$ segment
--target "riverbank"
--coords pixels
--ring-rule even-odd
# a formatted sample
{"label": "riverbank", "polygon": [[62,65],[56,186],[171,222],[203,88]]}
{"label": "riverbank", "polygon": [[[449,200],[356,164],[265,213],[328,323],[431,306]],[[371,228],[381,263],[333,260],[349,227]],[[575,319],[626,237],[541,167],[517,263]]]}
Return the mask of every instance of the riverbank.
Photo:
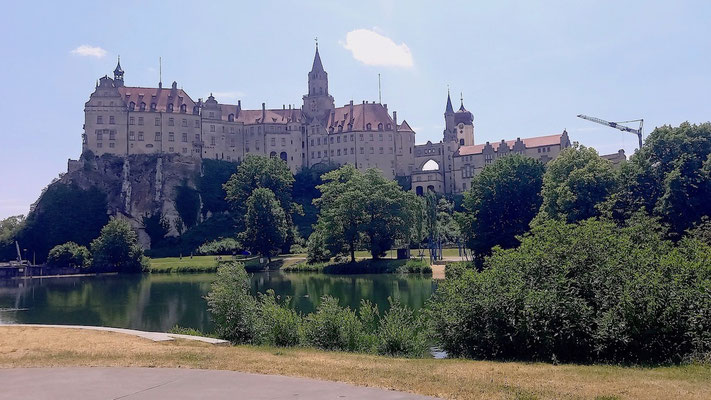
{"label": "riverbank", "polygon": [[168,342],[157,342],[110,332],[82,331],[4,326],[0,328],[0,368],[80,366],[125,367],[159,367],[215,369],[310,378],[403,391],[446,398],[471,399],[549,399],[560,398],[583,399],[647,399],[670,398],[701,399],[711,397],[711,367],[698,365],[644,368],[608,366],[555,365],[539,363],[495,362],[459,360],[407,359],[302,349],[243,346],[214,346],[209,344],[179,340]]}
{"label": "riverbank", "polygon": [[283,255],[275,256],[270,264],[266,266],[260,263],[260,258],[255,256],[232,256],[228,255],[220,256],[214,256],[170,257],[150,259],[149,273],[207,273],[216,272],[220,263],[232,260],[244,263],[245,267],[248,271],[256,271],[266,269],[272,270],[290,266],[305,260],[305,255],[293,254],[285,254]]}

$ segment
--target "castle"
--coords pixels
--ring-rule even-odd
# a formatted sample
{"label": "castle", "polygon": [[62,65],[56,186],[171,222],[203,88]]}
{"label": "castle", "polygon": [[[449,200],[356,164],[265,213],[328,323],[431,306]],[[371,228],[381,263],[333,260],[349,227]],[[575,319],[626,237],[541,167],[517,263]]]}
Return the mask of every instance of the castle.
{"label": "castle", "polygon": [[562,149],[571,146],[567,133],[482,144],[475,144],[473,116],[463,105],[455,112],[448,92],[444,116],[445,124],[442,142],[415,145],[415,133],[405,119],[399,122],[397,112],[390,113],[387,105],[374,102],[349,103],[337,108],[328,86],[328,75],[323,66],[317,45],[311,70],[308,74],[308,89],[300,109],[284,106],[280,109],[267,109],[264,102],[259,110],[242,109],[241,100],[236,105],[218,103],[213,96],[195,101],[173,81],[171,88],[163,88],[160,82],[157,88],[124,86],[124,72],[119,61],[113,73],[113,79],[108,76],[100,78],[85,107],[85,119],[82,149],[98,155],[109,154],[120,156],[139,154],[176,154],[181,157],[206,158],[239,162],[248,154],[282,158],[293,172],[305,167],[333,164],[340,165],[348,163],[359,169],[379,168],[385,176],[410,178],[412,191],[420,195],[429,191],[448,194],[465,192],[469,187],[472,177],[497,158],[510,153],[523,154],[546,162],[556,157]]}

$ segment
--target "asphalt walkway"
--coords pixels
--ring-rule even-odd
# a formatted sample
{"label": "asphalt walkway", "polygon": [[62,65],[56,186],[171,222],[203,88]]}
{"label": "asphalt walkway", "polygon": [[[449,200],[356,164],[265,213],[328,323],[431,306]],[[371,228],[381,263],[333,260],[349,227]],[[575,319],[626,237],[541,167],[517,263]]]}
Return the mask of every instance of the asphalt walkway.
{"label": "asphalt walkway", "polygon": [[307,399],[314,400],[337,399],[382,399],[386,400],[429,399],[433,398],[405,393],[309,379],[213,370],[146,368],[19,368],[15,369],[0,369],[0,399],[145,399],[244,399]]}

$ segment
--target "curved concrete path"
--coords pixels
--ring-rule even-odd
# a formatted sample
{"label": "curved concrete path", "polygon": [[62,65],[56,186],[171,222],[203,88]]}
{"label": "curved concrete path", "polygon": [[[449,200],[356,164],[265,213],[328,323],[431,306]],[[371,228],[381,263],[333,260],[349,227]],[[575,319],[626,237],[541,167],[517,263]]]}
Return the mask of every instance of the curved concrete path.
{"label": "curved concrete path", "polygon": [[174,400],[202,398],[207,399],[307,399],[314,400],[337,399],[379,399],[390,400],[434,398],[380,389],[359,387],[347,384],[300,378],[211,370],[143,368],[20,368],[15,369],[0,369],[0,399],[167,399]]}
{"label": "curved concrete path", "polygon": [[34,324],[0,324],[0,326],[13,326],[26,327],[49,328],[75,329],[105,331],[113,332],[136,336],[151,340],[156,342],[173,340],[177,338],[198,341],[218,345],[227,345],[230,343],[225,340],[207,337],[157,332],[142,331],[129,329],[95,326],[73,325],[56,325]]}

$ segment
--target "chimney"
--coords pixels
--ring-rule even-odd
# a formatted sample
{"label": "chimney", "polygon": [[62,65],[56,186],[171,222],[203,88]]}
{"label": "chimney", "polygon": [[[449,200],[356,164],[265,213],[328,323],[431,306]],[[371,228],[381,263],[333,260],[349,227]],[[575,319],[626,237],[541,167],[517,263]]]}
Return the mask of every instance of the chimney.
{"label": "chimney", "polygon": [[241,100],[238,100],[238,109],[241,109]]}
{"label": "chimney", "polygon": [[383,106],[387,112],[388,106],[387,104],[383,104]]}
{"label": "chimney", "polygon": [[393,111],[393,119],[395,127],[395,130],[397,130],[398,123],[397,122],[397,111]]}
{"label": "chimney", "polygon": [[283,105],[283,110],[287,109],[286,108],[286,106],[284,103]]}
{"label": "chimney", "polygon": [[265,123],[266,115],[265,103],[263,101],[262,106],[262,123]]}
{"label": "chimney", "polygon": [[290,111],[292,109],[292,105],[290,103],[289,108]]}

